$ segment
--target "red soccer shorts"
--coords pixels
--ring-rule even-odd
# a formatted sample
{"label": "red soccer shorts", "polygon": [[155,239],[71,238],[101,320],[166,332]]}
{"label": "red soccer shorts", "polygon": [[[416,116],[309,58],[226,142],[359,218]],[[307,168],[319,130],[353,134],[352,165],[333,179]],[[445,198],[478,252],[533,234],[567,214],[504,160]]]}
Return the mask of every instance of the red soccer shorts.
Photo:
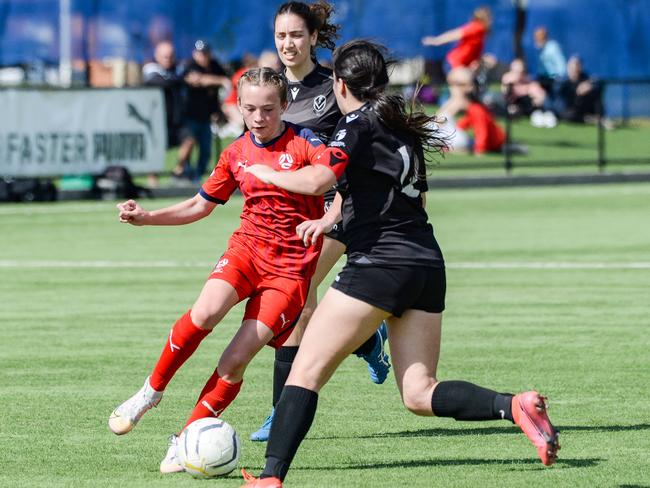
{"label": "red soccer shorts", "polygon": [[277,349],[288,339],[299,315],[304,307],[309,287],[310,281],[278,276],[259,269],[250,253],[244,247],[231,247],[224,253],[208,278],[225,280],[234,287],[240,300],[248,299],[243,320],[253,319],[261,322],[273,331],[274,338],[267,344]]}

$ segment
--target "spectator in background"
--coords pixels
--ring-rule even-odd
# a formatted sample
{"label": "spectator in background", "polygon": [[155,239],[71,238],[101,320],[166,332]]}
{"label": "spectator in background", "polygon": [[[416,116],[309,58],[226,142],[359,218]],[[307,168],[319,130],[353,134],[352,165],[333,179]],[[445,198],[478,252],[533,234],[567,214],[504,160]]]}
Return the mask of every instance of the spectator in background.
{"label": "spectator in background", "polygon": [[[184,161],[188,159],[194,144],[191,134],[183,125],[183,98],[182,94],[183,82],[180,69],[177,65],[174,46],[170,41],[161,41],[156,46],[154,52],[154,61],[144,65],[142,70],[144,86],[161,87],[164,96],[166,115],[167,139],[166,149],[179,146],[178,161]],[[158,175],[150,174],[149,179],[149,186],[158,186]]]}
{"label": "spectator in background", "polygon": [[477,86],[477,94],[482,103],[486,105],[493,113],[497,113],[504,107],[503,98],[501,94],[490,89],[490,86],[495,83],[500,83],[503,76],[509,69],[509,64],[501,62],[493,53],[484,53],[481,58],[479,67],[474,73]]}
{"label": "spectator in background", "polygon": [[[444,105],[439,110],[440,115],[446,119],[446,123],[440,129],[441,134],[449,138],[449,147],[456,152],[472,151],[475,155],[481,155],[487,152],[498,152],[502,150],[506,140],[505,132],[496,122],[488,108],[480,102],[476,96],[476,85],[472,71],[464,66],[453,70],[449,73],[448,78],[450,93],[450,97]],[[463,115],[454,126],[454,116],[464,111]],[[469,134],[469,131],[473,132],[473,141]]]}
{"label": "spectator in background", "polygon": [[548,33],[545,27],[537,27],[534,32],[534,40],[536,48],[539,50],[537,68],[537,80],[545,90],[550,98],[554,98],[556,81],[563,79],[566,75],[566,61],[561,48],[558,42],[548,37]]}
{"label": "spectator in background", "polygon": [[501,79],[501,90],[505,98],[506,107],[509,114],[514,115],[523,115],[528,116],[536,110],[543,109],[546,97],[546,93],[542,86],[529,75],[523,60],[518,58],[511,62],[509,71],[504,74]]}
{"label": "spectator in background", "polygon": [[599,83],[591,79],[588,74],[583,71],[581,59],[577,56],[572,56],[567,63],[567,78],[560,83],[558,94],[561,108],[560,113],[561,118],[568,121],[582,123],[595,121],[599,112],[599,106],[601,94],[601,87]]}
{"label": "spectator in background", "polygon": [[558,42],[549,38],[548,33],[545,27],[537,27],[534,32],[534,39],[535,45],[538,50],[537,73],[536,79],[546,93],[545,104],[545,109],[541,110],[534,110],[531,116],[531,124],[536,127],[542,127],[551,128],[557,126],[557,117],[556,108],[558,101],[558,97],[559,83],[566,77],[566,62],[561,48]]}
{"label": "spectator in background", "polygon": [[258,59],[258,67],[268,67],[274,70],[279,72],[281,68],[281,64],[278,55],[275,51],[269,50],[264,50],[260,55]]}
{"label": "spectator in background", "polygon": [[244,73],[250,69],[256,67],[258,61],[254,55],[247,53],[241,58],[241,65],[234,73],[231,78],[231,89],[223,100],[222,109],[228,124],[219,130],[219,135],[225,137],[235,137],[241,134],[244,129],[244,124],[242,115],[237,104],[238,94],[237,87],[239,80]]}
{"label": "spectator in background", "polygon": [[278,72],[280,72],[282,65],[278,56],[277,52],[272,50],[265,50],[260,53],[258,60],[258,67],[267,67],[272,69]]}
{"label": "spectator in background", "polygon": [[422,39],[423,46],[438,46],[452,42],[458,41],[458,44],[448,53],[446,58],[451,68],[464,67],[468,67],[474,70],[478,68],[484,47],[485,39],[490,30],[492,23],[492,14],[488,7],[483,6],[474,10],[471,20],[466,24],[436,36],[427,36]]}
{"label": "spectator in background", "polygon": [[189,158],[180,162],[174,171],[174,176],[199,181],[205,172],[211,155],[212,138],[211,125],[213,118],[224,120],[219,93],[220,89],[230,90],[231,86],[230,80],[222,66],[212,57],[210,46],[204,40],[196,40],[191,58],[184,71],[183,78],[187,88],[186,111],[186,123],[198,145],[198,157],[196,168],[192,168]]}

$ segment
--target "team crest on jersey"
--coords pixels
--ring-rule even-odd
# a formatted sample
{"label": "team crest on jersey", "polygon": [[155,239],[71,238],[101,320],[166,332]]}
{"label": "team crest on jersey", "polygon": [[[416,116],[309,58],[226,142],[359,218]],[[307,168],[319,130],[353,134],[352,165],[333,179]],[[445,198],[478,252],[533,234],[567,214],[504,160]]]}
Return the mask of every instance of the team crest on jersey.
{"label": "team crest on jersey", "polygon": [[294,161],[292,156],[288,153],[284,153],[280,155],[279,160],[279,165],[282,169],[287,170],[291,168],[293,164]]}
{"label": "team crest on jersey", "polygon": [[321,115],[324,113],[326,105],[327,100],[325,96],[323,95],[319,95],[313,99],[313,112],[317,115]]}
{"label": "team crest on jersey", "polygon": [[346,118],[346,123],[349,123],[353,121],[359,117],[359,114],[352,113],[354,114],[347,115]]}
{"label": "team crest on jersey", "polygon": [[345,138],[345,137],[347,133],[346,129],[341,129],[336,133],[335,138],[336,141],[340,141]]}
{"label": "team crest on jersey", "polygon": [[298,87],[292,87],[290,91],[292,96],[292,100],[295,100],[299,92],[300,88]]}

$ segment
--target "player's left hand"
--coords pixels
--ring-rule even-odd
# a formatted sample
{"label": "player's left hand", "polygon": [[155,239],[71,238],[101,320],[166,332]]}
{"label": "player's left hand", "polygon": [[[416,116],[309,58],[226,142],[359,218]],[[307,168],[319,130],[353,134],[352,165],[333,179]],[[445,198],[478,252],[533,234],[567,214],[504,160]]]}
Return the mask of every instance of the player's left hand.
{"label": "player's left hand", "polygon": [[271,183],[271,175],[275,173],[275,170],[274,170],[268,166],[260,164],[253,164],[245,167],[245,172],[249,173],[253,175],[265,183]]}
{"label": "player's left hand", "polygon": [[308,220],[303,222],[296,227],[296,234],[300,237],[306,247],[307,246],[314,244],[322,234],[326,234],[332,230],[333,224],[327,222],[324,218],[314,220]]}

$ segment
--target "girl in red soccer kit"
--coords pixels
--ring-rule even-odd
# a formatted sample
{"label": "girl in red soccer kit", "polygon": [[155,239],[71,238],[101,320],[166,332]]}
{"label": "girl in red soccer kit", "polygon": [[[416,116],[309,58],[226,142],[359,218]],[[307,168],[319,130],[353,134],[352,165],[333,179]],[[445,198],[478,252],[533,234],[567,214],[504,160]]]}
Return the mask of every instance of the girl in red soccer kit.
{"label": "girl in red soccer kit", "polygon": [[[186,425],[199,418],[219,415],[236,397],[241,387],[245,369],[254,356],[267,344],[275,348],[280,347],[290,334],[293,325],[304,304],[320,250],[320,241],[307,247],[296,234],[296,226],[307,219],[316,219],[322,216],[322,197],[297,194],[263,183],[244,171],[249,163],[263,164],[277,170],[290,172],[314,163],[325,150],[325,145],[309,130],[281,120],[281,116],[287,104],[287,88],[285,79],[270,68],[257,68],[244,73],[239,82],[239,107],[249,130],[224,150],[217,165],[196,196],[178,204],[155,211],[146,211],[132,199],[118,205],[120,221],[134,225],[183,225],[207,217],[218,204],[224,204],[238,188],[244,197],[241,225],[230,238],[227,249],[218,261],[192,308],[177,321],[171,330],[160,357],[143,386],[137,393],[116,408],[109,418],[109,428],[119,436],[132,430],[145,412],[158,404],[169,381],[209,333],[238,302],[248,299],[241,326],[223,353],[214,372],[203,389]],[[183,470],[176,457],[176,436],[172,436],[168,453],[159,468],[165,473]],[[314,194],[324,192],[325,188],[314,188]]]}
{"label": "girl in red soccer kit", "polygon": [[[387,320],[396,382],[405,407],[417,415],[445,417],[468,421],[504,419],[517,424],[535,446],[543,464],[548,465],[556,461],[559,435],[548,419],[544,398],[534,391],[516,394],[499,393],[465,381],[439,381],[436,376],[440,346],[442,313],[445,307],[446,281],[444,259],[423,205],[422,192],[427,190],[424,148],[443,149],[433,126],[436,119],[419,112],[409,113],[401,97],[384,93],[388,80],[387,64],[380,47],[366,41],[350,41],[334,52],[334,91],[343,114],[327,152],[313,165],[294,172],[280,172],[263,165],[251,165],[245,169],[265,182],[296,193],[337,182],[342,201],[340,211],[347,250],[347,262],[316,309],[307,327],[296,358],[277,406],[266,452],[266,465],[259,480],[244,472],[247,487],[280,488],[292,461],[315,416],[319,392],[348,354],[361,344],[379,321]],[[306,244],[330,228],[332,221],[327,217],[303,223],[296,228]]]}

